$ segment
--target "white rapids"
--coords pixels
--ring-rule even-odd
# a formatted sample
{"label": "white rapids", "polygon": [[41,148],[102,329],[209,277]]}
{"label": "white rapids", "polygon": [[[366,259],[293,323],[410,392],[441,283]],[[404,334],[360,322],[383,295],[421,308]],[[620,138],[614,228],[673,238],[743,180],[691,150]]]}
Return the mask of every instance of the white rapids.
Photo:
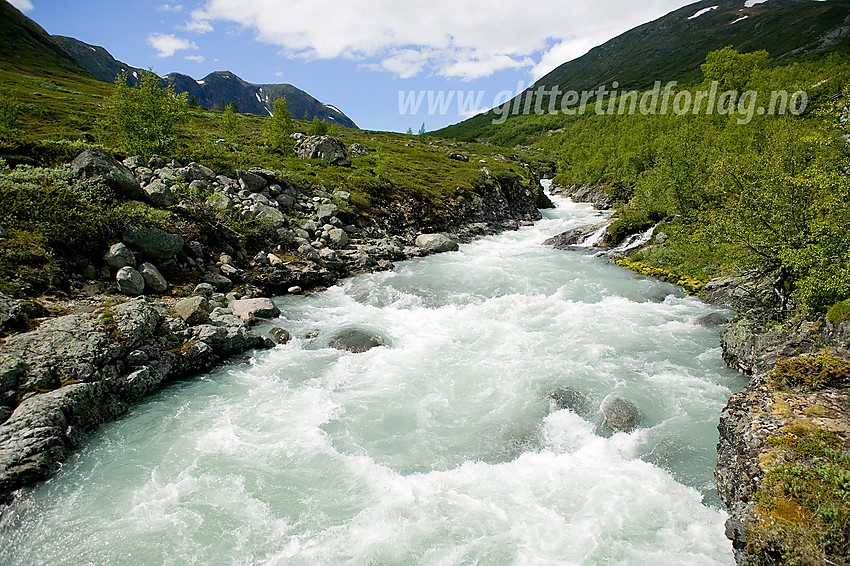
{"label": "white rapids", "polygon": [[[540,242],[565,230],[602,220],[591,207],[555,197],[558,208],[533,227],[481,239],[455,252],[399,264],[396,271],[356,277],[314,296],[278,298],[283,315],[275,324],[289,329],[297,339],[253,358],[165,388],[92,436],[52,479],[22,496],[4,517],[0,534],[0,563],[7,565],[58,564],[483,565],[734,565],[713,480],[718,417],[729,396],[745,383],[721,362],[717,330],[695,325],[695,318],[716,310],[672,286],[638,276],[586,254],[553,250]],[[611,393],[633,402],[643,413],[643,426],[630,434],[598,435],[596,417],[550,406],[547,394],[559,387],[581,392],[595,407]],[[385,345],[359,355],[321,347],[333,331],[353,325],[381,335]]]}

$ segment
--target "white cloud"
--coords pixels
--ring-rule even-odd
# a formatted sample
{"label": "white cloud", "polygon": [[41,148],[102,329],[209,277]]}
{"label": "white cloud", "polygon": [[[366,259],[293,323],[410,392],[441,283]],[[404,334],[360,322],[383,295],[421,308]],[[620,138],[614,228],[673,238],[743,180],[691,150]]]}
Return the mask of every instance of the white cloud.
{"label": "white cloud", "polygon": [[158,51],[157,56],[161,58],[173,56],[177,51],[184,50],[199,49],[195,43],[185,39],[177,37],[171,34],[153,34],[147,38],[147,42]]}
{"label": "white cloud", "polygon": [[31,0],[9,0],[10,4],[22,12],[28,12],[33,10],[33,5]]}
{"label": "white cloud", "polygon": [[350,57],[367,60],[363,67],[387,70],[403,78],[415,76],[424,72],[469,80],[489,75],[503,69],[527,68],[535,79],[569,59],[581,55],[591,47],[647,21],[654,19],[688,3],[684,0],[649,0],[642,2],[627,0],[539,0],[520,5],[506,0],[410,0],[400,3],[396,0],[352,0],[329,3],[311,2],[276,2],[269,0],[205,0],[201,7],[193,11],[187,29],[210,32],[215,21],[239,24],[256,35],[257,40],[281,47],[285,55],[319,59]]}
{"label": "white cloud", "polygon": [[174,5],[166,3],[156,8],[160,11],[171,12],[179,12],[183,9],[183,5],[179,4]]}
{"label": "white cloud", "polygon": [[191,20],[183,27],[186,31],[198,33],[202,34],[207,33],[214,31],[214,29],[211,24],[207,21],[201,20]]}
{"label": "white cloud", "polygon": [[202,55],[190,55],[185,57],[185,59],[191,61],[199,63],[203,63],[205,61],[205,57]]}

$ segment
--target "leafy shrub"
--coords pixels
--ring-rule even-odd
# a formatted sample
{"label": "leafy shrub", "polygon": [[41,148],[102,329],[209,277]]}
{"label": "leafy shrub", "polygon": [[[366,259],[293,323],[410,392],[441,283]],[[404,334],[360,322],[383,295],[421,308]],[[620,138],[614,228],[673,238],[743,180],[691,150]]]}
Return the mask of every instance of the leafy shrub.
{"label": "leafy shrub", "polygon": [[835,303],[832,307],[830,307],[827,313],[827,318],[830,323],[837,324],[843,321],[850,319],[850,300],[846,300]]}

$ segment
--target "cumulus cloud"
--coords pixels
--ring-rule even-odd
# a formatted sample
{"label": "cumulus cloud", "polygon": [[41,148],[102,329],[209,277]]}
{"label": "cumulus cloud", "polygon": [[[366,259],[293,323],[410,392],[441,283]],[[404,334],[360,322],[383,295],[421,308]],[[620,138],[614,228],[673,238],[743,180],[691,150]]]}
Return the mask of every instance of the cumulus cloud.
{"label": "cumulus cloud", "polygon": [[161,58],[173,56],[177,51],[184,50],[190,50],[199,49],[195,43],[185,39],[177,37],[171,34],[153,34],[147,38],[147,42],[158,51],[157,56]]}
{"label": "cumulus cloud", "polygon": [[255,34],[259,41],[278,46],[285,55],[309,58],[351,57],[366,60],[365,68],[384,69],[404,78],[428,73],[469,80],[489,75],[503,69],[527,68],[535,79],[569,59],[581,55],[594,45],[688,3],[683,0],[649,0],[642,2],[627,0],[539,0],[521,5],[505,0],[408,0],[402,4],[395,0],[351,0],[335,3],[330,10],[326,2],[274,2],[267,0],[206,0],[193,13],[186,29],[210,31],[214,22],[236,23]]}
{"label": "cumulus cloud", "polygon": [[9,0],[10,4],[22,12],[28,12],[33,10],[33,5],[31,0]]}
{"label": "cumulus cloud", "polygon": [[185,59],[191,61],[199,63],[203,63],[205,61],[205,57],[202,55],[190,55],[185,57]]}
{"label": "cumulus cloud", "polygon": [[179,4],[170,4],[166,3],[159,6],[158,9],[159,11],[172,12],[179,12],[183,9],[183,5]]}

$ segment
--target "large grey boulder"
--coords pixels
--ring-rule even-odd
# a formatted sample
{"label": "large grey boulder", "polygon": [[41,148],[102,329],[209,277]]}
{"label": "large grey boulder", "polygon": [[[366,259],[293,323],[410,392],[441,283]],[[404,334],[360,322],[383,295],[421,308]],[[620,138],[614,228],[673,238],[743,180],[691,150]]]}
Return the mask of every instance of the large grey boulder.
{"label": "large grey boulder", "polygon": [[208,300],[202,296],[194,296],[180,301],[174,306],[174,310],[181,319],[189,325],[196,325],[201,324],[209,320],[211,309]]}
{"label": "large grey boulder", "polygon": [[156,293],[165,293],[168,289],[168,283],[155,266],[150,263],[143,263],[139,268],[139,272],[142,276],[144,280],[146,288],[147,288]]}
{"label": "large grey boulder", "polygon": [[157,179],[152,182],[143,189],[145,200],[156,207],[163,208],[167,208],[172,206],[176,203],[176,199],[172,191],[162,180]]}
{"label": "large grey boulder", "polygon": [[172,234],[158,228],[150,227],[133,227],[124,231],[123,237],[124,243],[140,251],[150,257],[163,260],[171,258],[182,249],[184,242],[183,238],[176,234]]}
{"label": "large grey boulder", "polygon": [[459,244],[444,234],[422,234],[417,237],[415,241],[415,245],[420,248],[432,253],[439,253],[453,251],[457,251],[459,248]]}
{"label": "large grey boulder", "polygon": [[126,265],[117,271],[116,280],[119,292],[126,295],[135,296],[141,295],[144,291],[145,287],[145,281],[141,274],[135,269]]}
{"label": "large grey boulder", "polygon": [[374,333],[369,331],[357,328],[347,328],[336,332],[330,339],[329,346],[335,349],[347,351],[354,353],[363,353],[373,348],[378,347],[383,345],[381,338]]}
{"label": "large grey boulder", "polygon": [[134,254],[124,243],[116,243],[111,246],[103,258],[106,261],[107,265],[113,269],[117,270],[127,266],[136,268],[137,264]]}
{"label": "large grey boulder", "polygon": [[240,181],[240,185],[245,189],[253,193],[259,193],[266,187],[267,181],[261,176],[251,172],[242,170],[237,170],[237,177]]}
{"label": "large grey boulder", "polygon": [[320,205],[317,210],[317,217],[320,224],[326,223],[338,213],[338,206],[329,203]]}
{"label": "large grey boulder", "polygon": [[298,157],[302,159],[321,159],[329,162],[333,165],[347,167],[351,165],[349,156],[344,144],[338,139],[327,135],[325,136],[309,136],[300,140],[296,145],[295,150]]}
{"label": "large grey boulder", "polygon": [[215,172],[211,169],[195,162],[193,162],[178,171],[178,175],[182,176],[184,180],[189,182],[196,181],[202,181],[211,182],[215,180],[216,178]]}
{"label": "large grey boulder", "polygon": [[609,396],[603,402],[600,408],[602,419],[602,425],[604,429],[617,432],[631,432],[640,426],[643,418],[641,413],[637,407],[632,403],[619,397]]}
{"label": "large grey boulder", "polygon": [[92,179],[101,180],[114,190],[116,194],[122,197],[132,199],[138,199],[142,197],[142,190],[133,173],[126,167],[100,148],[92,148],[82,153],[74,159],[71,165],[72,172],[77,179],[85,180]]}
{"label": "large grey boulder", "polygon": [[252,299],[242,299],[233,301],[229,303],[229,307],[233,312],[234,315],[244,320],[246,317],[250,319],[257,318],[273,318],[279,316],[281,312],[271,299],[265,298],[256,298]]}
{"label": "large grey boulder", "polygon": [[340,247],[348,246],[349,240],[347,233],[343,229],[337,228],[329,230],[328,235],[330,241],[333,246]]}

